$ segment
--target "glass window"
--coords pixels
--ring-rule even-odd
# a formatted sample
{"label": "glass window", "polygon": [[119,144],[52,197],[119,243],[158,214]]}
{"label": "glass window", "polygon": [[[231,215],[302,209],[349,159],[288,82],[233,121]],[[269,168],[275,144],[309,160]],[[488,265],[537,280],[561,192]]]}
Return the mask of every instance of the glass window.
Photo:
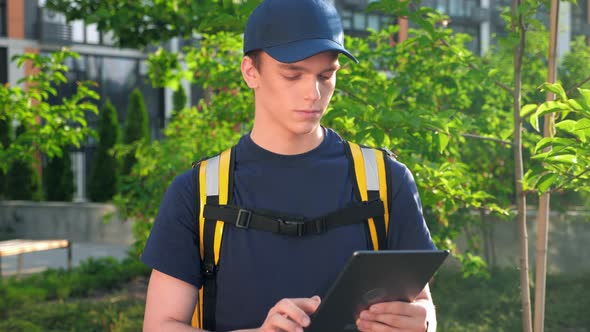
{"label": "glass window", "polygon": [[352,12],[349,10],[342,10],[341,14],[341,18],[342,24],[344,30],[348,30],[352,28]]}
{"label": "glass window", "polygon": [[73,42],[82,43],[86,42],[85,41],[85,30],[83,21],[79,20],[77,20],[70,23],[70,24],[72,28],[72,38]]}
{"label": "glass window", "polygon": [[7,73],[8,68],[7,49],[5,48],[0,48],[0,84],[4,84],[8,82],[8,71]]}
{"label": "glass window", "polygon": [[353,16],[353,29],[355,30],[362,31],[366,30],[367,25],[366,24],[366,17],[364,13],[360,12],[361,13],[355,13]]}
{"label": "glass window", "polygon": [[469,25],[457,25],[452,23],[448,26],[456,33],[462,33],[467,34],[471,36],[471,41],[468,41],[465,45],[469,50],[475,54],[480,54],[480,31],[479,26]]}
{"label": "glass window", "polygon": [[585,35],[588,33],[585,28],[588,23],[588,0],[580,0],[575,4],[571,4],[571,11],[570,9],[571,14],[572,34],[572,38],[578,35]]}
{"label": "glass window", "polygon": [[376,15],[368,15],[368,28],[374,29],[376,31],[380,30],[381,25],[380,24],[380,17]]}
{"label": "glass window", "polygon": [[102,87],[103,94],[102,98],[108,98],[117,110],[119,115],[119,120],[123,122],[127,111],[129,97],[136,84],[137,74],[136,68],[138,60],[125,58],[105,57],[103,59],[102,77],[99,83]]}
{"label": "glass window", "polygon": [[100,35],[96,24],[91,24],[86,26],[86,43],[91,44],[99,44],[100,42]]}
{"label": "glass window", "polygon": [[0,36],[5,36],[7,35],[6,18],[6,1],[4,0],[0,0]]}
{"label": "glass window", "polygon": [[165,125],[165,114],[163,93],[163,89],[153,88],[147,74],[147,64],[142,59],[138,65],[138,87],[143,94],[149,118],[150,133],[152,139],[159,139],[163,137],[162,133],[162,129]]}
{"label": "glass window", "polygon": [[105,33],[102,33],[102,44],[111,46],[115,44],[114,34],[110,31],[109,31]]}

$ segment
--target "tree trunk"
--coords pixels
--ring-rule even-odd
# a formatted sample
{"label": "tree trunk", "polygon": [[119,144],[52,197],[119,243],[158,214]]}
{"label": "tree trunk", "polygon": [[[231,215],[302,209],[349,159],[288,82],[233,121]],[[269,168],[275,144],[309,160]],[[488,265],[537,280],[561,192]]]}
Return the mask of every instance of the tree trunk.
{"label": "tree trunk", "polygon": [[517,211],[517,224],[519,229],[520,251],[520,278],[521,294],[522,316],[523,332],[532,332],[532,324],[529,280],[528,245],[528,240],[526,218],[526,196],[523,190],[522,182],[524,176],[522,146],[522,124],[520,115],[522,92],[522,63],[526,41],[526,31],[522,14],[517,14],[517,10],[522,3],[522,0],[513,0],[512,5],[512,30],[520,36],[519,43],[515,46],[514,53],[514,108],[513,112],[514,124],[514,154],[515,180]]}
{"label": "tree trunk", "polygon": [[[550,201],[550,191],[541,196],[539,204],[537,226],[536,261],[535,303],[534,322],[534,332],[544,332],[545,295],[546,285],[547,259],[548,237],[549,223]],[[550,34],[548,74],[548,83],[555,83],[556,79],[556,63],[557,32],[559,13],[559,0],[551,0],[550,17]],[[553,131],[554,113],[545,114],[544,129],[544,137],[553,137]],[[551,101],[555,99],[555,95],[547,91],[546,100]],[[550,150],[550,147],[545,150]]]}

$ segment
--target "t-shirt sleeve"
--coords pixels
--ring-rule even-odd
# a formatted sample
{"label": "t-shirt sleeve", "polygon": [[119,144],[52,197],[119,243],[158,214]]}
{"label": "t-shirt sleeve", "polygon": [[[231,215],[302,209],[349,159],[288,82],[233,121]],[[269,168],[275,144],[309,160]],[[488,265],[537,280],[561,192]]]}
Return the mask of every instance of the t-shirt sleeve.
{"label": "t-shirt sleeve", "polygon": [[433,250],[437,248],[432,241],[429,230],[424,218],[420,199],[413,176],[409,169],[404,165],[396,161],[391,160],[390,168],[391,172],[389,187],[393,189],[390,193],[390,214],[388,244],[390,249],[399,250]]}
{"label": "t-shirt sleeve", "polygon": [[145,264],[156,270],[191,284],[198,288],[201,284],[199,251],[198,247],[196,209],[196,197],[194,189],[191,170],[176,177],[168,188],[161,203],[157,216],[143,252],[141,259]]}

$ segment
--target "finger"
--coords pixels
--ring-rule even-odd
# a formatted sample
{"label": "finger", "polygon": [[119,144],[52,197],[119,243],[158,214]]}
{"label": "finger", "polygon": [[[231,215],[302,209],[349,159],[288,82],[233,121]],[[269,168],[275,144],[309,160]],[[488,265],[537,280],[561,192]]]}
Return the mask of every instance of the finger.
{"label": "finger", "polygon": [[427,313],[427,309],[423,305],[415,303],[399,302],[385,302],[372,305],[369,309],[370,312],[377,313],[389,313],[403,316],[414,317],[426,317]]}
{"label": "finger", "polygon": [[272,313],[274,314],[269,315],[262,328],[263,331],[282,332],[303,332],[302,326],[297,323],[284,314],[276,313]]}
{"label": "finger", "polygon": [[422,331],[426,329],[426,316],[418,315],[414,316],[410,316],[402,315],[391,313],[376,313],[372,311],[365,310],[360,314],[359,318],[364,321],[369,322],[373,322],[382,324],[389,327],[396,328],[400,329],[404,331],[409,330],[417,330]]}
{"label": "finger", "polygon": [[300,298],[292,299],[295,304],[296,305],[307,314],[311,314],[315,312],[319,306],[321,302],[321,300],[319,296],[314,296],[311,298]]}
{"label": "finger", "polygon": [[410,317],[399,315],[391,314],[385,313],[387,314],[379,314],[373,313],[369,311],[364,311],[359,315],[359,319],[365,322],[370,323],[376,323],[394,328],[406,328],[409,326],[407,321]]}
{"label": "finger", "polygon": [[271,309],[271,313],[277,313],[282,315],[286,315],[289,319],[299,324],[300,326],[305,327],[309,325],[310,319],[305,309],[311,306],[309,302],[313,301],[310,299],[283,299],[277,303],[273,309]]}
{"label": "finger", "polygon": [[360,318],[356,321],[357,329],[362,332],[386,332],[407,331],[396,327],[387,325],[377,321],[367,320]]}

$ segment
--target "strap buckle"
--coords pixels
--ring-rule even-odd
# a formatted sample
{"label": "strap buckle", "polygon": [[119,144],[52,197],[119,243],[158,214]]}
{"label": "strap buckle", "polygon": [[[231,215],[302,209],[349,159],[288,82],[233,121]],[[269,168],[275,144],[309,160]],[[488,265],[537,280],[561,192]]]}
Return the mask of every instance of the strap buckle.
{"label": "strap buckle", "polygon": [[237,219],[236,217],[235,227],[245,229],[249,228],[251,220],[252,214],[252,212],[248,210],[244,209],[239,209]]}
{"label": "strap buckle", "polygon": [[292,221],[280,219],[278,219],[278,226],[279,234],[287,235],[292,236],[296,236],[300,237],[304,235],[304,222],[298,221]]}
{"label": "strap buckle", "polygon": [[215,278],[215,277],[217,270],[215,264],[209,263],[204,263],[203,261],[202,266],[202,272],[205,279],[210,279]]}
{"label": "strap buckle", "polygon": [[317,219],[313,221],[314,228],[313,228],[316,234],[321,234],[327,231],[327,224],[325,218]]}

